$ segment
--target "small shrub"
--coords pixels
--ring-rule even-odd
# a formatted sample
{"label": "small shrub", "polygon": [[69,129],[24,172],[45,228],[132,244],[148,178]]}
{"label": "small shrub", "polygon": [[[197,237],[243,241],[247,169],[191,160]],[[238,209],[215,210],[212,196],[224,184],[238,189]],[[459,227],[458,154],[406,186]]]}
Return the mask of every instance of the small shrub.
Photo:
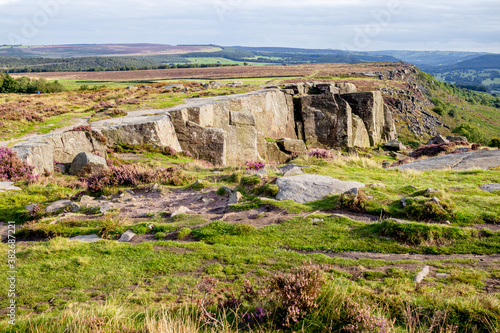
{"label": "small shrub", "polygon": [[259,176],[255,175],[253,176],[246,176],[241,178],[240,183],[243,185],[250,185],[250,186],[259,184],[261,180],[261,179]]}
{"label": "small shrub", "polygon": [[164,239],[166,237],[166,233],[162,232],[157,232],[155,235],[155,239],[160,240]]}
{"label": "small shrub", "polygon": [[33,181],[37,178],[34,174],[34,167],[31,166],[20,160],[14,152],[10,148],[6,147],[0,147],[0,180],[11,181],[25,180],[29,181]]}
{"label": "small shrub", "polygon": [[244,164],[246,165],[246,170],[250,170],[257,171],[261,170],[265,167],[265,163],[258,161],[248,161]]}
{"label": "small shrub", "polygon": [[99,232],[102,238],[108,239],[115,238],[115,235],[116,236],[121,233],[121,227],[123,223],[119,218],[107,215],[103,220],[100,227]]}
{"label": "small shrub", "polygon": [[275,198],[279,190],[278,186],[275,184],[263,184],[265,185],[256,188],[252,190],[252,193],[257,195]]}
{"label": "small shrub", "polygon": [[492,138],[492,139],[489,145],[491,147],[493,147],[500,148],[500,138],[496,137]]}
{"label": "small shrub", "polygon": [[349,298],[344,302],[343,306],[345,313],[345,318],[349,323],[342,328],[342,331],[355,333],[359,332],[368,333],[378,333],[393,332],[394,321],[390,321],[381,316],[377,316],[372,313],[371,307],[363,303],[363,305]]}
{"label": "small shrub", "polygon": [[303,265],[290,273],[277,275],[271,280],[268,287],[269,291],[269,296],[275,306],[278,313],[281,317],[283,326],[289,327],[307,314],[312,309],[317,307],[316,299],[319,295],[322,287],[324,283],[324,279],[320,270],[311,265]]}
{"label": "small shrub", "polygon": [[468,140],[470,142],[480,143],[483,144],[487,144],[487,140],[486,139],[483,131],[476,127],[467,123],[458,126],[452,130],[452,133],[456,134],[460,136],[465,136]]}
{"label": "small shrub", "polygon": [[182,228],[179,230],[177,238],[181,240],[187,238],[190,234],[191,236],[192,231],[191,229],[184,227],[186,228]]}

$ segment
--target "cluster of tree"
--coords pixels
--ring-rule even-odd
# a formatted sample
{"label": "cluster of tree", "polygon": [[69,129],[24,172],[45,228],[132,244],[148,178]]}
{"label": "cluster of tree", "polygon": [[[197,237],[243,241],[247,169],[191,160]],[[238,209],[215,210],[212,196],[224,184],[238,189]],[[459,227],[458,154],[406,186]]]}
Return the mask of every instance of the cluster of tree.
{"label": "cluster of tree", "polygon": [[[0,67],[3,72],[10,73],[44,72],[79,71],[120,71],[139,70],[158,69],[181,68],[212,67],[225,66],[222,64],[201,64],[189,63],[188,59],[173,56],[133,57],[99,57],[56,58],[34,58],[12,57],[0,57]],[[188,63],[182,64],[174,64],[180,60],[184,60]]]}
{"label": "cluster of tree", "polygon": [[0,73],[0,93],[42,93],[46,93],[61,92],[65,90],[64,86],[57,81],[48,81],[44,79],[31,79],[26,77],[22,77],[17,79],[12,78],[9,74]]}

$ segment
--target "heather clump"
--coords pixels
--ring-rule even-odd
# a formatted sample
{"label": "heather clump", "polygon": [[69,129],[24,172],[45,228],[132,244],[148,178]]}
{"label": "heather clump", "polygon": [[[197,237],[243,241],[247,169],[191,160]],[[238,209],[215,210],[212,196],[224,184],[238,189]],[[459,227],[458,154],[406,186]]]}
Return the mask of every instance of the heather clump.
{"label": "heather clump", "polygon": [[261,170],[265,167],[265,163],[258,161],[248,161],[244,164],[246,165],[246,170],[257,171]]}
{"label": "heather clump", "polygon": [[342,332],[349,332],[356,333],[360,332],[365,333],[379,333],[394,332],[394,321],[388,320],[382,316],[374,315],[370,306],[361,304],[349,298],[347,298],[344,303],[345,320],[349,323],[342,328]]}
{"label": "heather clump", "polygon": [[268,293],[273,303],[278,316],[281,318],[281,324],[286,327],[289,327],[307,314],[311,310],[318,307],[316,300],[320,293],[324,283],[324,279],[320,270],[311,265],[303,265],[289,273],[276,275],[271,281],[268,288]]}
{"label": "heather clump", "polygon": [[111,165],[108,169],[100,171],[99,173],[93,174],[87,179],[87,187],[90,192],[101,192],[105,187],[122,186],[130,186],[134,187],[142,184],[155,183],[169,184],[177,186],[184,185],[191,180],[179,170],[175,168],[150,168],[133,165]]}
{"label": "heather clump", "polygon": [[331,156],[331,154],[329,150],[323,149],[315,149],[308,152],[308,156],[314,157],[319,159],[323,159],[330,158]]}
{"label": "heather clump", "polygon": [[425,145],[415,149],[411,155],[413,158],[417,158],[425,156],[431,157],[436,156],[442,153],[446,153],[451,151],[455,147],[461,145],[466,146],[470,145],[466,142],[458,141],[456,142],[451,142],[439,144]]}
{"label": "heather clump", "polygon": [[0,181],[15,181],[24,180],[33,181],[36,177],[34,174],[34,167],[27,164],[19,159],[13,151],[7,147],[0,147]]}

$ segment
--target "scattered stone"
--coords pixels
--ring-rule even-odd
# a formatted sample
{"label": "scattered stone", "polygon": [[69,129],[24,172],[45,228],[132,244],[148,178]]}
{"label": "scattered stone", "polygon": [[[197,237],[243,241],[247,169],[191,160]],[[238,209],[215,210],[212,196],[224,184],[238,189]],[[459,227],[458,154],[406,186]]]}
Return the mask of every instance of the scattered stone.
{"label": "scattered stone", "polygon": [[466,137],[462,136],[448,136],[446,139],[451,142],[455,142],[459,141],[468,142],[468,139]]}
{"label": "scattered stone", "polygon": [[440,203],[440,199],[434,196],[435,197],[432,197],[429,201],[429,202],[434,203],[438,205],[440,205],[441,201]]}
{"label": "scattered stone", "polygon": [[407,206],[407,202],[408,198],[406,197],[405,197],[400,200],[402,207],[406,207]]}
{"label": "scattered stone", "polygon": [[127,189],[124,191],[132,195],[135,195],[135,192],[129,189]]}
{"label": "scattered stone", "polygon": [[175,90],[183,90],[185,89],[184,85],[180,84],[171,84],[169,85],[161,87],[164,89]]}
{"label": "scattered stone", "polygon": [[491,192],[496,191],[500,191],[500,184],[496,184],[490,183],[491,184],[487,184],[480,186],[480,190],[481,189],[484,191]]}
{"label": "scattered stone", "polygon": [[447,220],[444,222],[444,224],[451,225],[451,222]]}
{"label": "scattered stone", "polygon": [[138,90],[138,87],[132,86],[127,86],[126,89],[129,90]]}
{"label": "scattered stone", "polygon": [[130,242],[132,239],[136,234],[130,230],[127,230],[126,232],[122,234],[118,241],[121,242]]}
{"label": "scattered stone", "polygon": [[294,167],[294,168],[285,173],[283,177],[289,177],[299,175],[304,173],[302,169],[298,167]]}
{"label": "scattered stone", "polygon": [[392,140],[384,144],[384,148],[391,151],[405,151],[406,149],[406,148],[400,141],[396,140]]}
{"label": "scattered stone", "polygon": [[54,202],[47,207],[46,208],[46,212],[49,213],[54,212],[67,207],[71,205],[73,202],[70,200],[60,200],[55,202]]}
{"label": "scattered stone", "polygon": [[30,213],[34,211],[34,208],[38,205],[36,202],[35,204],[31,204],[26,206],[25,208],[29,213],[30,211]]}
{"label": "scattered stone", "polygon": [[81,207],[76,203],[71,203],[69,207],[71,212],[75,213],[79,211],[80,211]]}
{"label": "scattered stone", "polygon": [[86,235],[69,238],[70,241],[79,241],[87,243],[92,243],[97,242],[102,240],[103,239],[99,236],[95,234],[93,235]]}
{"label": "scattered stone", "polygon": [[438,278],[447,278],[451,276],[451,274],[445,273],[437,273],[436,276]]}
{"label": "scattered stone", "polygon": [[279,189],[276,199],[279,200],[292,200],[299,203],[305,203],[321,199],[325,196],[330,195],[341,194],[353,188],[360,188],[366,186],[363,184],[358,182],[348,181],[342,181],[330,177],[317,175],[306,174],[289,177],[286,177],[278,179],[276,184],[278,185]]}
{"label": "scattered stone", "polygon": [[73,160],[70,167],[69,173],[72,175],[82,175],[89,174],[101,171],[108,168],[105,158],[86,152],[82,152],[77,155]]}
{"label": "scattered stone", "polygon": [[373,183],[375,184],[370,184],[369,187],[372,188],[385,188],[385,185],[382,183]]}
{"label": "scattered stone", "polygon": [[319,219],[315,218],[310,221],[314,224],[322,222],[324,222],[324,219]]}
{"label": "scattered stone", "polygon": [[95,201],[95,199],[94,198],[87,195],[83,195],[80,200],[80,203],[85,204],[90,203]]}
{"label": "scattered stone", "polygon": [[224,190],[226,195],[229,196],[234,192],[231,190],[232,189],[226,186],[225,186],[220,187]]}
{"label": "scattered stone", "polygon": [[440,134],[432,138],[428,141],[426,145],[436,145],[446,143],[448,143],[451,142]]}
{"label": "scattered stone", "polygon": [[414,280],[417,284],[420,284],[427,276],[430,272],[430,267],[426,265],[427,266],[424,266],[422,270],[418,273]]}
{"label": "scattered stone", "polygon": [[204,198],[201,200],[205,203],[210,203],[214,201],[214,199],[210,198]]}
{"label": "scattered stone", "polygon": [[212,174],[217,175],[222,174],[222,171],[213,171]]}
{"label": "scattered stone", "polygon": [[239,203],[239,202],[243,197],[241,193],[237,191],[236,191],[231,194],[231,195],[228,202],[228,205],[234,205]]}
{"label": "scattered stone", "polygon": [[14,186],[14,182],[0,182],[0,192],[7,191],[21,191],[22,189],[18,187]]}
{"label": "scattered stone", "polygon": [[171,214],[171,217],[174,217],[181,214],[186,214],[190,212],[190,209],[184,206],[180,206],[182,207],[179,207],[176,211]]}
{"label": "scattered stone", "polygon": [[401,161],[399,160],[404,160],[407,156],[404,155],[396,152],[391,151],[389,154],[391,157],[396,158],[396,160]]}
{"label": "scattered stone", "polygon": [[389,218],[385,220],[387,221],[397,223],[404,224],[409,223],[409,221],[401,219],[393,218]]}
{"label": "scattered stone", "polygon": [[106,202],[99,206],[99,209],[101,214],[105,214],[106,213],[112,209],[112,206],[108,203]]}
{"label": "scattered stone", "polygon": [[345,192],[343,193],[346,194],[357,197],[359,193],[359,188],[353,188]]}
{"label": "scattered stone", "polygon": [[285,174],[289,171],[295,168],[300,168],[301,170],[304,168],[308,168],[309,166],[294,164],[295,163],[290,163],[276,169],[281,173]]}
{"label": "scattered stone", "polygon": [[439,193],[442,191],[438,189],[427,188],[425,191],[426,194],[434,194]]}
{"label": "scattered stone", "polygon": [[201,195],[197,195],[199,196],[195,196],[193,199],[193,202],[195,202],[199,201],[203,199],[203,196]]}

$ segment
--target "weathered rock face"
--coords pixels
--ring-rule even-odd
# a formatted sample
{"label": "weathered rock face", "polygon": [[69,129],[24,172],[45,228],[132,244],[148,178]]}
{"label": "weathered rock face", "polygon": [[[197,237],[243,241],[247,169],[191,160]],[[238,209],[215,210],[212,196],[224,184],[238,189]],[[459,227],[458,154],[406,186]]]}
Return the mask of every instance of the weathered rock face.
{"label": "weathered rock face", "polygon": [[54,167],[53,146],[47,143],[43,142],[25,142],[15,146],[12,149],[17,155],[21,160],[34,167],[34,174],[54,173]]}
{"label": "weathered rock face", "polygon": [[291,156],[282,151],[278,145],[278,143],[273,141],[274,142],[267,142],[266,156],[265,157],[267,161],[272,161],[279,164],[283,164],[290,160]]}
{"label": "weathered rock face", "polygon": [[191,134],[188,136],[183,136],[183,140],[179,140],[183,149],[191,153],[195,158],[208,161],[216,165],[226,165],[226,143],[225,134],[223,130],[217,128],[205,127],[200,126],[194,122],[188,121],[185,126],[185,129]]}
{"label": "weathered rock face", "polygon": [[370,142],[368,132],[364,123],[362,119],[358,116],[353,114],[352,117],[352,125],[353,131],[352,129],[353,146],[363,148],[370,147]]}
{"label": "weathered rock face", "polygon": [[71,163],[76,156],[81,152],[98,153],[105,157],[106,153],[106,147],[98,141],[85,132],[81,131],[71,131],[58,134],[46,135],[36,137],[28,141],[17,144],[12,148],[17,154],[20,159],[35,167],[34,172],[37,174],[50,173],[54,173],[54,161],[62,163]]}
{"label": "weathered rock face", "polygon": [[365,92],[346,94],[340,96],[348,102],[352,109],[352,113],[360,117],[364,122],[370,138],[370,145],[374,146],[383,142],[384,141],[389,141],[393,139],[391,132],[391,124],[386,124],[386,120],[393,117],[385,114],[390,112],[388,108],[384,108],[384,104],[380,90],[371,92]]}
{"label": "weathered rock face", "polygon": [[50,135],[39,138],[39,140],[49,143],[53,146],[53,154],[54,160],[63,163],[71,163],[76,156],[77,155],[82,152],[94,153],[98,153],[105,157],[106,153],[106,146],[83,131],[70,131],[59,134]]}
{"label": "weathered rock face", "polygon": [[69,173],[73,175],[82,175],[89,174],[103,170],[108,168],[106,161],[103,157],[84,152],[82,152],[75,157],[71,164],[70,168]]}
{"label": "weathered rock face", "polygon": [[169,146],[177,151],[181,151],[182,149],[177,138],[174,127],[168,115],[157,115],[155,116],[131,117],[124,117],[107,120],[99,121],[92,124],[92,128],[99,131],[108,138],[111,144],[118,144],[137,145],[150,144],[161,147]]}
{"label": "weathered rock face", "polygon": [[330,93],[304,96],[295,98],[295,111],[296,119],[303,124],[303,135],[304,140],[309,146],[344,147],[351,147],[353,143],[352,138],[352,117],[351,108],[347,102],[338,95]]}
{"label": "weathered rock face", "polygon": [[[224,160],[227,165],[242,164],[249,160],[256,160],[265,158],[267,151],[267,143],[266,138],[279,139],[284,137],[296,138],[293,116],[293,104],[292,97],[283,93],[278,89],[269,89],[240,95],[219,97],[215,99],[210,98],[195,106],[184,108],[176,108],[169,110],[181,147],[185,150],[190,151],[187,147],[186,143],[191,141],[191,133],[186,130],[186,122],[190,121],[204,128],[217,128],[223,130],[226,149]],[[206,149],[206,147],[201,147],[197,150]],[[193,148],[193,142],[189,147]]]}
{"label": "weathered rock face", "polygon": [[280,149],[285,152],[289,154],[295,153],[296,154],[303,154],[307,153],[307,148],[303,140],[285,138],[276,141]]}

